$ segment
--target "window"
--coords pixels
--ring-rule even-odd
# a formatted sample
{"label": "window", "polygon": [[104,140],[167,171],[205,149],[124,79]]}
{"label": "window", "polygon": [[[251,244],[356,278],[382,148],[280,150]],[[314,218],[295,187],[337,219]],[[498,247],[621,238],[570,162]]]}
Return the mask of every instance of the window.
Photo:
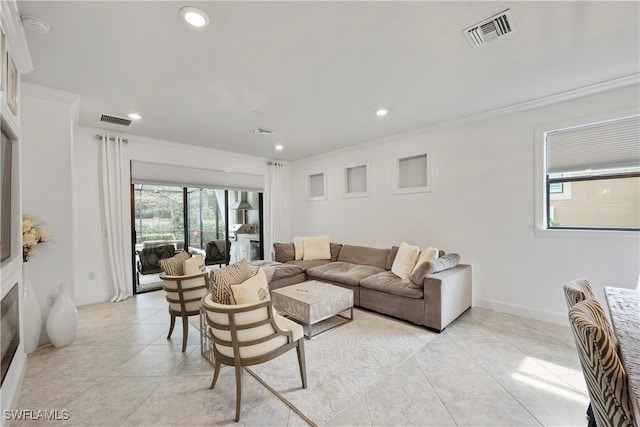
{"label": "window", "polygon": [[543,229],[622,230],[640,230],[640,124],[639,115],[635,115],[549,130],[543,132],[544,151],[544,168]]}

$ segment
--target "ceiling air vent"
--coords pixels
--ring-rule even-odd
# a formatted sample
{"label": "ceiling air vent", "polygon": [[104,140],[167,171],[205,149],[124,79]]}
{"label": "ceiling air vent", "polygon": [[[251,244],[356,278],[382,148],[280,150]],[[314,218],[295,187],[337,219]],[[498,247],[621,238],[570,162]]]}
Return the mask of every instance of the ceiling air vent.
{"label": "ceiling air vent", "polygon": [[130,119],[112,116],[104,114],[102,114],[99,121],[118,125],[125,126],[130,126],[132,122],[132,120]]}
{"label": "ceiling air vent", "polygon": [[508,9],[494,16],[484,20],[470,27],[463,30],[464,36],[472,47],[478,47],[488,42],[515,31],[512,14],[511,11]]}
{"label": "ceiling air vent", "polygon": [[251,130],[251,133],[258,134],[270,134],[274,131],[262,128],[256,128]]}

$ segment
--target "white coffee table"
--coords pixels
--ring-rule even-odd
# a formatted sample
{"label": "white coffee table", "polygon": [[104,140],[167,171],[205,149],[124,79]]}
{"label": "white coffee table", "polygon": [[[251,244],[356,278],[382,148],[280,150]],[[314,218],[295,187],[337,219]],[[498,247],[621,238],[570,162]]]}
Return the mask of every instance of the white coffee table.
{"label": "white coffee table", "polygon": [[[353,291],[348,289],[323,282],[311,280],[298,284],[280,288],[270,292],[273,305],[280,313],[307,326],[307,338],[311,339],[313,335],[312,325],[335,316],[345,319],[345,321],[321,331],[322,332],[353,321]],[[349,310],[349,318],[342,314]]]}

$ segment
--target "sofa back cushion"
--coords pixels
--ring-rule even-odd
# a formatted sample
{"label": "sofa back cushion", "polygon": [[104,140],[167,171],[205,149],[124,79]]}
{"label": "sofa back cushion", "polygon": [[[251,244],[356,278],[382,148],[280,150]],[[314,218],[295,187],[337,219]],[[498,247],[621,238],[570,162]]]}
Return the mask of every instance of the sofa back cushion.
{"label": "sofa back cushion", "polygon": [[387,260],[389,256],[390,249],[383,249],[351,245],[344,244],[341,249],[338,257],[338,261],[343,262],[347,262],[355,264],[375,266],[386,270]]}
{"label": "sofa back cushion", "polygon": [[295,248],[293,243],[275,243],[273,244],[275,256],[275,261],[284,263],[295,260]]}
{"label": "sofa back cushion", "polygon": [[399,246],[392,246],[389,252],[389,257],[388,255],[386,266],[386,270],[391,270],[399,249]]}
{"label": "sofa back cushion", "polygon": [[339,254],[343,245],[341,244],[334,243],[330,243],[331,262],[332,261],[334,262],[338,260]]}

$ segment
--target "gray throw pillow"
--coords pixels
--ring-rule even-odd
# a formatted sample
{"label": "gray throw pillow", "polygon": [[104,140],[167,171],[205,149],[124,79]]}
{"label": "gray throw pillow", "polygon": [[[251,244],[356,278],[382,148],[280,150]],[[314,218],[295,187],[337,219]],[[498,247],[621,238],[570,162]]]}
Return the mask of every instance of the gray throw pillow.
{"label": "gray throw pillow", "polygon": [[423,286],[424,277],[429,274],[434,274],[454,267],[458,265],[460,261],[460,255],[455,253],[451,253],[433,260],[425,262],[415,269],[411,275],[409,286],[415,288],[419,288]]}
{"label": "gray throw pillow", "polygon": [[275,261],[279,262],[284,263],[295,260],[295,248],[293,243],[275,243],[273,244],[275,256]]}

